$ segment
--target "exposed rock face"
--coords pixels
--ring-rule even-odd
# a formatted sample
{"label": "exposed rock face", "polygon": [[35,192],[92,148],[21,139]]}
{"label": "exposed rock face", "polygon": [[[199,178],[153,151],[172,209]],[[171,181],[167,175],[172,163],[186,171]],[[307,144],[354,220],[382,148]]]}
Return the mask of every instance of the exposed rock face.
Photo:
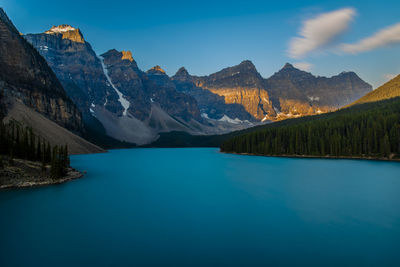
{"label": "exposed rock face", "polygon": [[26,106],[30,107],[54,121],[62,126],[77,132],[82,132],[82,127],[81,114],[72,101],[67,96],[62,86],[54,73],[45,60],[20,34],[1,8],[0,9],[0,90],[3,95],[3,101],[7,101],[11,102],[15,100],[23,102]]}
{"label": "exposed rock face", "polygon": [[127,52],[119,52],[115,50],[110,50],[102,55],[110,77],[114,85],[127,99],[130,103],[129,112],[136,118],[142,121],[146,120],[150,116],[151,108],[151,103],[158,103],[159,106],[170,115],[186,121],[193,119],[201,121],[200,112],[194,99],[187,95],[177,91],[174,84],[159,66],[154,67],[145,73],[140,70],[131,56],[127,59],[126,56]]}
{"label": "exposed rock face", "polygon": [[322,77],[315,77],[311,73],[305,72],[295,68],[288,63],[278,72],[267,79],[262,78],[254,66],[250,61],[243,61],[241,64],[204,77],[187,76],[183,71],[173,79],[184,85],[177,87],[183,90],[194,92],[194,89],[189,89],[188,82],[193,81],[197,88],[202,88],[224,97],[225,103],[234,103],[242,105],[253,117],[259,120],[269,120],[274,121],[294,117],[317,114],[331,111],[348,104],[366,93],[371,91],[372,87],[363,81],[353,72],[344,72],[336,76],[330,78]]}
{"label": "exposed rock face", "polygon": [[237,118],[242,121],[247,120],[251,121],[255,119],[245,109],[241,104],[225,104],[225,97],[211,92],[195,85],[195,79],[188,73],[186,69],[182,67],[177,72],[172,78],[172,79],[175,84],[178,91],[188,94],[195,98],[202,114],[212,119],[218,120],[222,118],[226,115],[232,118]]}
{"label": "exposed rock face", "polygon": [[69,25],[67,25],[63,24],[65,25],[54,26],[49,30],[45,32],[46,34],[55,35],[61,35],[62,37],[62,39],[67,39],[73,41],[73,42],[84,43],[85,41],[82,34],[81,34],[80,30],[73,27]]}
{"label": "exposed rock face", "polygon": [[[67,25],[63,25],[41,34],[28,34],[25,37],[45,58],[63,85],[67,93],[76,104],[82,112],[85,118],[90,117],[90,109],[92,105],[101,105],[113,112],[122,115],[123,108],[118,99],[118,95],[112,88],[107,80],[100,60],[95,53],[89,43],[84,41],[83,37],[79,30]],[[82,37],[75,41],[76,38],[65,38],[65,36],[70,36],[78,33]],[[62,29],[57,31],[54,29]]]}
{"label": "exposed rock face", "polygon": [[132,62],[134,61],[132,54],[132,52],[130,51],[121,51],[122,53],[122,58],[120,59],[124,60],[128,60]]}
{"label": "exposed rock face", "polygon": [[156,138],[159,131],[180,130],[195,132],[189,124],[194,120],[199,122],[203,121],[195,99],[176,90],[175,85],[160,67],[155,67],[146,74],[139,69],[130,51],[118,51],[113,49],[99,56],[96,55],[89,43],[85,41],[79,30],[67,25],[61,25],[41,34],[29,34],[24,37],[36,47],[49,63],[66,89],[69,96],[76,102],[87,121],[99,120],[104,127],[107,134],[120,140],[141,144],[152,141]]}
{"label": "exposed rock face", "polygon": [[176,87],[172,80],[166,75],[164,70],[163,70],[158,66],[156,66],[146,72],[147,76],[150,81],[147,83],[147,87],[154,102],[160,103],[160,106],[170,114],[173,116],[181,118],[186,121],[190,121],[192,118],[196,120],[201,122],[202,120],[199,108],[198,108],[196,100],[192,97],[176,90]]}
{"label": "exposed rock face", "polygon": [[107,68],[108,74],[113,84],[124,96],[129,102],[128,114],[132,115],[140,120],[144,120],[149,116],[150,110],[150,99],[146,94],[142,79],[146,76],[139,69],[136,63],[133,59],[132,55],[130,51],[124,52],[120,52],[114,49],[113,49],[101,55],[104,60],[105,67]]}
{"label": "exposed rock face", "polygon": [[225,103],[230,104],[241,104],[255,119],[262,120],[267,114],[276,115],[269,98],[268,92],[264,88],[264,81],[263,79],[254,66],[251,61],[246,60],[236,66],[227,68],[208,76],[198,77],[193,77],[196,86],[209,90],[211,92],[225,97]]}
{"label": "exposed rock face", "polygon": [[164,75],[167,73],[158,65],[157,65],[153,67],[147,71],[148,74],[159,75]]}
{"label": "exposed rock face", "polygon": [[331,78],[321,77],[316,77],[309,73],[298,69],[287,63],[281,70],[265,80],[265,87],[270,94],[273,105],[281,112],[279,116],[283,118],[285,117],[309,115],[332,111],[350,103],[366,93],[372,90],[372,86],[363,81],[353,72],[344,72]]}

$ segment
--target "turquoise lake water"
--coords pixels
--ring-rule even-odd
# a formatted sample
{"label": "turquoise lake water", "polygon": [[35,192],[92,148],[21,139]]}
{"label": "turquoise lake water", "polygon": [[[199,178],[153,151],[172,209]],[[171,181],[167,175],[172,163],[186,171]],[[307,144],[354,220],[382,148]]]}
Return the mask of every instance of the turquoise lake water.
{"label": "turquoise lake water", "polygon": [[0,192],[0,266],[92,266],[113,265],[211,266],[320,265],[326,266],[355,265],[400,266],[400,163],[350,160],[303,159],[274,158],[220,154],[216,148],[188,148],[184,149],[142,149],[114,150],[104,154],[75,156],[71,158],[72,166],[88,172],[84,178],[64,184],[39,188]]}

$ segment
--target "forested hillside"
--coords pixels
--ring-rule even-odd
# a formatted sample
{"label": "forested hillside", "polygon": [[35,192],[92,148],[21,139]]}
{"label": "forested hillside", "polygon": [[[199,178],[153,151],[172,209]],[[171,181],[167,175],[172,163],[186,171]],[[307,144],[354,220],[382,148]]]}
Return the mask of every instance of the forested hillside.
{"label": "forested hillside", "polygon": [[277,156],[316,156],[347,157],[366,157],[396,159],[400,159],[400,97],[388,100],[355,106],[335,112],[322,115],[290,120],[280,123],[275,123],[245,134],[234,137],[224,142],[221,146],[221,151],[227,152]]}

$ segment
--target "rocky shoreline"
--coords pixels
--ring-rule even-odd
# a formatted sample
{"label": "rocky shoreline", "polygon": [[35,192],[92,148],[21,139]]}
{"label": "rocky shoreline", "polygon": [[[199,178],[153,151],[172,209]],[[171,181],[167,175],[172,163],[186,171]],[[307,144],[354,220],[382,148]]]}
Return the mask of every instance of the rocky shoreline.
{"label": "rocky shoreline", "polygon": [[5,162],[3,167],[0,171],[0,190],[8,189],[27,188],[38,187],[63,183],[83,177],[84,174],[76,169],[70,168],[67,169],[67,174],[63,177],[55,179],[51,178],[50,173],[50,167],[46,165],[44,170],[43,170],[40,162],[35,162],[24,160],[18,159],[14,159],[14,163],[10,164]]}

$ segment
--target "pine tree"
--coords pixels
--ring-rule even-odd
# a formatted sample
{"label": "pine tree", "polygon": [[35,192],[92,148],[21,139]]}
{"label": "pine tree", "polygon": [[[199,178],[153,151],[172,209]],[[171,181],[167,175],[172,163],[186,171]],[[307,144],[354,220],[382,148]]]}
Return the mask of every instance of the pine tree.
{"label": "pine tree", "polygon": [[39,137],[37,138],[36,153],[35,158],[42,161],[42,146],[40,138]]}
{"label": "pine tree", "polygon": [[4,168],[3,159],[3,158],[0,154],[0,169],[3,169]]}
{"label": "pine tree", "polygon": [[323,156],[327,155],[334,156],[360,156],[387,157],[392,156],[400,158],[400,97],[390,100],[362,105],[318,116],[313,116],[273,123],[244,134],[237,136],[224,142],[221,146],[221,151],[272,155],[316,155]]}

